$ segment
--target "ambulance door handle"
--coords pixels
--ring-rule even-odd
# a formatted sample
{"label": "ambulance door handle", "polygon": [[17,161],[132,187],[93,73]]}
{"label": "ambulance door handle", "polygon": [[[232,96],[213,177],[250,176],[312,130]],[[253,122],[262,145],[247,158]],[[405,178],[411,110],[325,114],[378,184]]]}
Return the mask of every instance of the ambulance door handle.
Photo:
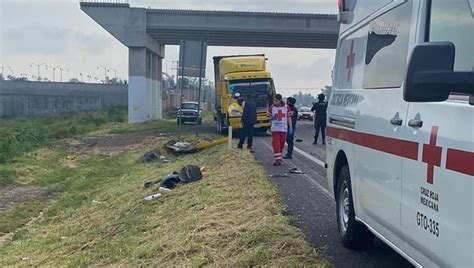
{"label": "ambulance door handle", "polygon": [[392,118],[390,122],[392,123],[390,124],[397,126],[401,126],[403,122],[403,120],[399,118]]}
{"label": "ambulance door handle", "polygon": [[411,127],[416,128],[414,127],[418,128],[421,128],[423,125],[423,121],[418,119],[413,119],[409,121],[408,124]]}

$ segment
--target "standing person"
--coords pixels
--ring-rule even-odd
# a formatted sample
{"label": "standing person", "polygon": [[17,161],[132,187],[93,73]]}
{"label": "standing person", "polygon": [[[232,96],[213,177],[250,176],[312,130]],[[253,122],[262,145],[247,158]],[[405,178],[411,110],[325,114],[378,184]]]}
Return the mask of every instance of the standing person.
{"label": "standing person", "polygon": [[248,95],[244,105],[243,112],[241,119],[241,122],[243,126],[240,139],[238,146],[239,149],[242,149],[246,138],[247,138],[247,148],[252,151],[254,126],[257,121],[257,116],[256,105],[253,101],[252,95]]}
{"label": "standing person", "polygon": [[325,95],[323,94],[319,94],[318,97],[318,102],[313,104],[312,108],[311,109],[314,113],[314,126],[316,131],[314,136],[314,140],[313,144],[316,145],[318,140],[319,134],[320,130],[321,131],[322,137],[322,144],[325,145],[326,143],[325,139],[326,137],[326,129],[327,121],[326,123],[328,105],[325,101]]}
{"label": "standing person", "polygon": [[285,156],[282,157],[285,159],[292,159],[292,154],[294,146],[294,141],[296,126],[298,115],[298,111],[295,105],[296,101],[296,99],[292,97],[288,97],[290,98],[287,98],[287,105],[290,111],[291,120],[292,122],[292,134],[288,133],[286,141],[287,145],[287,152]]}
{"label": "standing person", "polygon": [[289,108],[283,103],[281,94],[277,94],[274,99],[274,104],[269,108],[268,115],[271,119],[272,145],[274,153],[274,166],[279,166],[283,163],[282,152],[286,141],[287,133],[291,135],[293,132],[292,126],[292,122],[291,118],[289,114]]}

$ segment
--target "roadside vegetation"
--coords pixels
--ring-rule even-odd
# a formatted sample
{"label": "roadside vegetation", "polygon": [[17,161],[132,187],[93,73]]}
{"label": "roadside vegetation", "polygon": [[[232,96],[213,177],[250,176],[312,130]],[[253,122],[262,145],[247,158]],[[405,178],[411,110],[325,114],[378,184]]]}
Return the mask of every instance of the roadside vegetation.
{"label": "roadside vegetation", "polygon": [[[0,266],[91,266],[113,265],[134,266],[138,265],[247,266],[261,265],[280,266],[326,266],[317,253],[305,240],[301,232],[289,224],[289,219],[281,213],[284,208],[279,196],[263,169],[248,152],[228,152],[225,145],[214,147],[195,154],[179,157],[171,163],[157,162],[142,164],[137,161],[144,153],[152,149],[162,150],[164,143],[176,136],[177,131],[174,120],[154,122],[132,126],[126,125],[126,110],[118,109],[117,111],[44,119],[0,119],[0,129],[9,133],[0,137],[0,144],[6,148],[12,148],[6,137],[21,145],[5,153],[0,168],[0,197],[5,190],[24,189],[36,189],[30,197],[0,212]],[[143,182],[160,178],[188,164],[204,167],[204,178],[200,181],[180,186],[153,202],[144,202],[143,198],[158,191],[143,188]],[[191,140],[196,139],[196,134],[186,133],[181,138]]]}

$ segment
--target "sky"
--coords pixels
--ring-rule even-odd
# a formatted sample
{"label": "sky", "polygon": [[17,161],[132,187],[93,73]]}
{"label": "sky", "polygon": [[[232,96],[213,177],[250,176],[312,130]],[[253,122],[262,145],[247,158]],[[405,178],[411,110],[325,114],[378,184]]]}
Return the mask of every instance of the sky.
{"label": "sky", "polygon": [[[128,49],[80,10],[79,0],[0,0],[0,67],[10,66],[16,76],[27,74],[30,79],[37,74],[37,68],[31,63],[40,64],[45,63],[52,67],[58,66],[67,67],[69,71],[63,71],[63,80],[80,77],[81,72],[84,81],[94,81],[94,78],[104,79],[104,71],[96,67],[100,66],[115,69],[119,78],[126,79],[128,75]],[[320,88],[331,84],[330,75],[335,56],[335,50],[312,49],[252,48],[232,47],[208,47],[207,78],[213,80],[211,56],[232,54],[265,53],[269,59],[268,65],[274,79],[277,89],[281,94],[290,95],[302,91],[306,93],[318,94]],[[130,0],[130,5],[136,7],[224,10],[293,12],[337,14],[337,0],[168,0]],[[169,73],[173,72],[173,61],[178,60],[178,46],[167,46],[163,69]],[[39,74],[52,80],[53,72],[51,68],[47,70],[42,66]],[[6,67],[4,71],[6,75],[10,74],[10,70]],[[59,70],[54,79],[59,80]]]}

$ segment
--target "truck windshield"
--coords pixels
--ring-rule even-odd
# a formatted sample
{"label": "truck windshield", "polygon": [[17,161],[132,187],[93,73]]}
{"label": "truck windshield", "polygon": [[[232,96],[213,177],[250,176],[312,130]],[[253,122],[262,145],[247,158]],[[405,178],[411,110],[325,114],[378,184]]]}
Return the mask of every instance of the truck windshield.
{"label": "truck windshield", "polygon": [[229,89],[231,94],[234,98],[242,98],[246,99],[250,95],[251,95],[257,107],[262,109],[268,107],[272,102],[272,93],[271,95],[273,85],[271,79],[255,79],[253,80],[240,80],[230,81],[229,85]]}
{"label": "truck windshield", "polygon": [[182,109],[198,110],[198,104],[192,103],[183,103],[182,105]]}
{"label": "truck windshield", "polygon": [[474,70],[474,55],[473,51],[474,45],[473,31],[474,27],[473,11],[474,7],[474,0],[443,1],[441,0],[434,0],[432,3],[429,41],[447,41],[451,42],[455,45],[456,51],[454,70],[457,71],[470,71]]}
{"label": "truck windshield", "polygon": [[269,92],[271,87],[271,83],[269,79],[257,79],[255,80],[241,80],[231,81],[229,85],[230,92],[234,97],[237,92],[241,97],[245,97],[250,94],[254,97],[258,97],[258,95],[263,95],[266,97]]}

